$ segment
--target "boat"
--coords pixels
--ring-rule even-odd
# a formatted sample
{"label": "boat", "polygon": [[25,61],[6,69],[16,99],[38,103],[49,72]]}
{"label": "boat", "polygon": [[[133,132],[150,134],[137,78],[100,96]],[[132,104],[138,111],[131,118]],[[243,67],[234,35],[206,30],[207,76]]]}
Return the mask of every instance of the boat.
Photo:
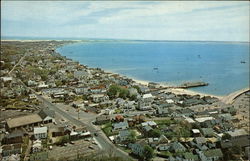
{"label": "boat", "polygon": [[153,70],[158,70],[158,68],[156,67],[154,67]]}
{"label": "boat", "polygon": [[244,61],[239,62],[243,64],[247,62]]}

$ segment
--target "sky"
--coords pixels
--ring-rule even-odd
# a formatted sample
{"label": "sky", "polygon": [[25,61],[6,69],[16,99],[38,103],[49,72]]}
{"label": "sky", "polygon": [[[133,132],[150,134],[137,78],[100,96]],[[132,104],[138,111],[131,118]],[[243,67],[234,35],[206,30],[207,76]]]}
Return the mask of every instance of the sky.
{"label": "sky", "polygon": [[148,40],[183,40],[187,41],[191,40],[208,41],[249,41],[249,10],[250,2],[246,1],[236,2],[238,1],[186,1],[128,1],[85,1],[1,1],[1,36],[44,37],[63,38],[67,37],[72,38],[104,38],[125,39]]}

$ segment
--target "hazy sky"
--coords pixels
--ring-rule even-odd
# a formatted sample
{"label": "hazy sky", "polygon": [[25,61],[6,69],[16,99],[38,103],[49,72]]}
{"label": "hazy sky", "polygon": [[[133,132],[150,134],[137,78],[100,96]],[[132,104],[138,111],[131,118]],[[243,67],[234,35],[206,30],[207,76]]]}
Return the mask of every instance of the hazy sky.
{"label": "hazy sky", "polygon": [[76,1],[70,2],[68,1],[56,2],[48,1],[43,2],[35,1],[1,1],[1,24],[2,36],[23,36],[46,37],[60,37],[93,38],[110,38],[133,39],[170,40],[192,40],[249,41],[249,2],[215,1],[211,2],[191,1],[180,2],[176,1],[168,2],[160,1],[156,2],[120,1],[113,2],[109,1],[103,2],[99,1],[95,2],[82,1]]}

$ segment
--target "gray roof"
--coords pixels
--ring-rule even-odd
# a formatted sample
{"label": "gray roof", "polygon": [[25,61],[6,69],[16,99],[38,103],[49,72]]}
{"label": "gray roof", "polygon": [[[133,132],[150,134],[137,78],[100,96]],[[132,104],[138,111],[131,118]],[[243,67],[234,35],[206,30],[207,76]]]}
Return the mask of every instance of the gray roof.
{"label": "gray roof", "polygon": [[30,114],[32,115],[28,115],[15,118],[8,120],[7,119],[7,124],[9,128],[14,128],[23,126],[28,125],[35,123],[37,123],[42,122],[42,121],[41,117],[37,114]]}
{"label": "gray roof", "polygon": [[243,135],[248,135],[248,133],[243,129],[236,129],[233,131],[226,132],[232,137],[235,137]]}
{"label": "gray roof", "polygon": [[121,122],[113,124],[114,129],[118,129],[128,127],[128,122],[126,121],[122,122]]}
{"label": "gray roof", "polygon": [[126,130],[123,130],[119,131],[119,136],[122,137],[126,137],[130,135],[130,131]]}
{"label": "gray roof", "polygon": [[201,144],[206,143],[206,138],[202,137],[197,137],[194,139],[197,144]]}
{"label": "gray roof", "polygon": [[223,157],[223,153],[222,153],[221,149],[213,149],[205,151],[204,150],[204,155],[207,157]]}
{"label": "gray roof", "polygon": [[49,108],[45,108],[43,109],[38,113],[42,119],[47,118],[45,117],[49,116],[53,118],[55,117],[55,111],[51,110],[47,109]]}

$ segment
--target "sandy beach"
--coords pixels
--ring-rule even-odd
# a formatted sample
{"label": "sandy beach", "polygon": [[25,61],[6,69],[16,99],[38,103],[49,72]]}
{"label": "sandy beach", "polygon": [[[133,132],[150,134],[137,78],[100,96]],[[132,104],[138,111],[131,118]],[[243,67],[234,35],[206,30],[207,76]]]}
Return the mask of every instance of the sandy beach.
{"label": "sandy beach", "polygon": [[[171,92],[175,94],[182,94],[193,95],[197,95],[197,94],[201,96],[208,96],[215,97],[219,99],[222,99],[223,97],[224,96],[219,96],[210,94],[202,93],[186,89],[178,88],[168,88],[170,89],[165,89],[162,91]],[[140,80],[136,79],[132,78],[135,82],[139,84],[145,85],[147,86],[149,82],[150,81]],[[170,86],[164,85],[166,84],[159,83],[163,88],[168,87]]]}

